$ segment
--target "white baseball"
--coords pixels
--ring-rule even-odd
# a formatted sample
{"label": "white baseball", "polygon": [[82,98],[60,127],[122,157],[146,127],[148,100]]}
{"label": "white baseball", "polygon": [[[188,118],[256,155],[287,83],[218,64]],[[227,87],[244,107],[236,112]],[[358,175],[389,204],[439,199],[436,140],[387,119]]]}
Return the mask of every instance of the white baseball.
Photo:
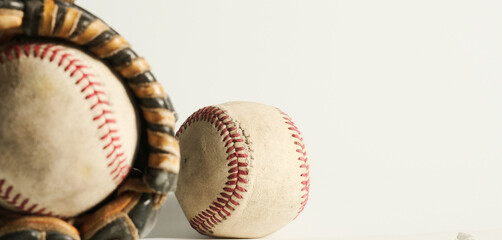
{"label": "white baseball", "polygon": [[304,208],[308,198],[310,183],[310,164],[302,136],[290,117],[275,107],[256,103],[244,102],[232,102],[224,104],[202,108],[187,119],[178,132],[181,150],[181,164],[176,195],[184,212],[192,227],[202,234],[220,237],[249,238],[258,238],[274,232],[294,219]]}
{"label": "white baseball", "polygon": [[134,156],[138,138],[136,112],[127,92],[118,77],[101,61],[74,47],[56,43],[19,43],[19,44],[1,47],[0,55],[0,207],[31,214],[65,217],[75,216],[91,208],[108,196],[124,178],[128,172]]}

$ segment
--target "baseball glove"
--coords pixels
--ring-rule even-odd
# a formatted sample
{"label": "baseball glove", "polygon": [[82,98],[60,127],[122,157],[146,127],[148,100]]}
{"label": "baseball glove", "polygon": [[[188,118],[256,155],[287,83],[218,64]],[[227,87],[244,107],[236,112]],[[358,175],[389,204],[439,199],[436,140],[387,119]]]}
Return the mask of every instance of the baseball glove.
{"label": "baseball glove", "polygon": [[[136,54],[124,38],[97,17],[68,0],[0,0],[0,44],[5,45],[14,44],[20,41],[41,39],[67,42],[88,51],[108,65],[121,79],[134,95],[134,101],[140,113],[140,128],[138,152],[134,160],[133,167],[127,177],[110,197],[90,210],[75,217],[63,218],[42,214],[29,214],[0,208],[0,240],[11,239],[47,239],[70,240],[91,239],[96,240],[113,239],[134,240],[149,233],[156,221],[156,217],[170,190],[174,186],[179,168],[179,145],[174,136],[174,129],[177,116],[169,99],[151,72],[147,61]],[[9,193],[0,186],[0,198],[7,198]]]}

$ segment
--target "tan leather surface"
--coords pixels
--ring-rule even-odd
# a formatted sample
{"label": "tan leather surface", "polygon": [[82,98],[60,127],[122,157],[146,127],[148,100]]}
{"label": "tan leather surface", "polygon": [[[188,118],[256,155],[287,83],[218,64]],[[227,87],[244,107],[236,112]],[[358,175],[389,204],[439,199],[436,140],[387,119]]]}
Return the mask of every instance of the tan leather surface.
{"label": "tan leather surface", "polygon": [[0,236],[18,231],[27,229],[36,230],[43,232],[50,231],[55,231],[66,235],[71,237],[76,240],[80,239],[77,229],[70,224],[60,219],[51,217],[41,217],[29,216],[27,217],[22,217],[18,219],[12,221],[0,227]]}
{"label": "tan leather surface", "polygon": [[0,31],[6,30],[12,28],[20,27],[22,23],[23,13],[23,12],[19,10],[5,9],[0,9]]}
{"label": "tan leather surface", "polygon": [[100,229],[107,224],[120,217],[121,217],[121,214],[127,214],[128,211],[135,206],[138,201],[140,197],[141,193],[135,192],[128,192],[122,194],[112,201],[91,215],[86,217],[80,221],[84,222],[79,228],[82,235],[90,234],[91,235],[94,233],[91,233]]}

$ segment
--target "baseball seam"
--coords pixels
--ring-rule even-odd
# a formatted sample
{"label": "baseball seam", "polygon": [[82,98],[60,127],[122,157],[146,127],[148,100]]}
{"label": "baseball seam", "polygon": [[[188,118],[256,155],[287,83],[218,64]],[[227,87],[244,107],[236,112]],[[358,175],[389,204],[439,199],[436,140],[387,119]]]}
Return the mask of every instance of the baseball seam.
{"label": "baseball seam", "polygon": [[48,212],[46,208],[40,206],[40,208],[37,203],[32,203],[29,208],[28,206],[30,199],[26,198],[22,199],[24,197],[19,193],[16,194],[12,193],[15,186],[6,184],[5,179],[0,179],[0,198],[14,207],[19,210],[23,211],[27,213],[31,213],[39,215],[51,216],[60,218],[64,218],[63,216],[55,215],[52,211]]}
{"label": "baseball seam", "polygon": [[200,109],[189,117],[183,124],[178,131],[176,135],[178,138],[186,128],[195,122],[204,121],[211,123],[219,132],[226,149],[229,170],[228,171],[227,181],[219,194],[220,196],[215,200],[204,210],[196,215],[189,221],[191,226],[200,233],[204,233],[209,231],[228,217],[231,217],[231,212],[235,210],[235,207],[239,205],[239,200],[243,198],[241,194],[248,191],[242,185],[248,182],[244,176],[248,175],[248,165],[247,161],[250,156],[246,152],[246,148],[237,145],[246,144],[244,137],[238,130],[242,131],[230,117],[227,113],[218,107],[211,106]]}
{"label": "baseball seam", "polygon": [[[52,44],[33,44],[28,43],[21,45],[12,45],[4,48],[0,53],[0,65],[10,61],[15,58],[20,59],[23,53],[27,57],[39,58],[43,60],[48,58],[49,62],[55,62],[65,73],[69,73],[69,77],[74,77],[78,72],[82,75],[74,84],[81,87],[80,92],[84,94],[84,99],[92,104],[90,110],[95,110],[100,113],[93,117],[92,121],[98,123],[98,131],[103,129],[106,133],[99,138],[100,141],[104,142],[103,151],[106,151],[107,165],[108,168],[114,168],[109,173],[116,185],[118,185],[125,178],[130,167],[128,163],[125,162],[127,158],[122,145],[118,129],[114,128],[112,124],[116,124],[116,119],[112,116],[113,112],[104,89],[101,89],[102,83],[91,79],[95,76],[85,70],[90,67],[84,64],[64,47],[57,47]],[[48,216],[63,217],[54,215],[52,211],[48,212],[46,208],[42,207],[35,203],[28,204],[31,199],[22,196],[20,193],[14,194],[14,186],[7,184],[6,179],[0,179],[0,198],[4,200],[15,208],[24,212]],[[14,51],[14,56],[11,52]],[[59,61],[56,60],[60,57]],[[5,189],[2,188],[6,185]]]}
{"label": "baseball seam", "polygon": [[305,170],[300,175],[303,179],[301,182],[302,187],[300,191],[305,192],[301,197],[300,207],[295,218],[303,211],[307,203],[310,189],[310,165],[308,162],[308,157],[304,141],[301,133],[298,128],[289,116],[278,108],[276,108],[280,113],[285,121],[285,124],[287,124],[288,128],[292,133],[291,136],[295,139],[294,143],[297,147],[296,152],[300,154],[297,160],[301,162],[299,167]]}

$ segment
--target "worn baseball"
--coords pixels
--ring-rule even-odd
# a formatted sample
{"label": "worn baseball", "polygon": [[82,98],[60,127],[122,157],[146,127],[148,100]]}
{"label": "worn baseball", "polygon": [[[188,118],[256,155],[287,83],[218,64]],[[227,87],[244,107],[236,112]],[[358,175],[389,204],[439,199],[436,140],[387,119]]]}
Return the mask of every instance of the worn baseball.
{"label": "worn baseball", "polygon": [[257,238],[273,233],[297,217],[307,203],[310,184],[310,163],[301,133],[288,115],[277,108],[257,103],[245,102],[231,102],[203,108],[192,114],[180,128],[177,134],[181,149],[181,164],[176,195],[183,210],[192,227],[202,234],[218,237],[247,238]]}
{"label": "worn baseball", "polygon": [[138,130],[135,108],[121,80],[101,61],[74,47],[58,43],[21,43],[0,47],[0,207],[29,214],[53,216],[66,218],[77,215],[91,208],[106,198],[127,175],[135,153],[138,139]]}

